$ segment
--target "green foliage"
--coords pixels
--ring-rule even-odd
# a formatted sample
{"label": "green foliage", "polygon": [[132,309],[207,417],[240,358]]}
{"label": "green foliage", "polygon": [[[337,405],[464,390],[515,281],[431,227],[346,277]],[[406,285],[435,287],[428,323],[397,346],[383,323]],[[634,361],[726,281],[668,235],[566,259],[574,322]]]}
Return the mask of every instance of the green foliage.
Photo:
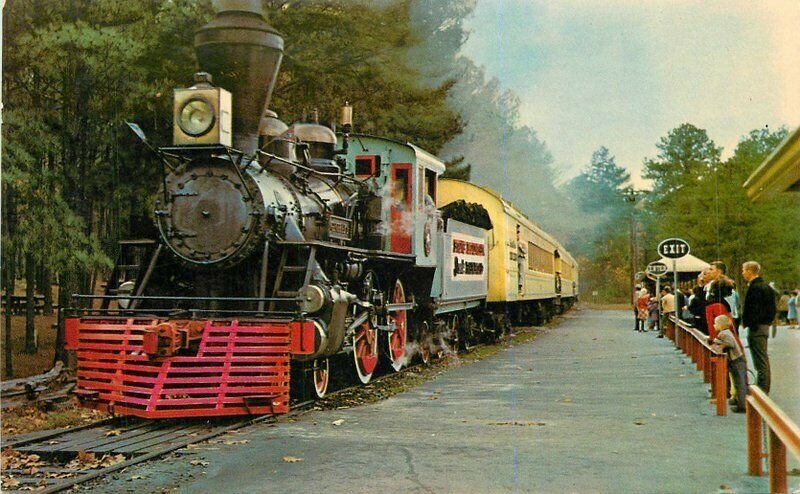
{"label": "green foliage", "polygon": [[457,115],[447,108],[445,99],[453,81],[445,80],[433,88],[421,84],[422,75],[409,60],[407,50],[420,45],[420,40],[411,29],[408,1],[390,2],[382,8],[364,0],[345,3],[337,2],[292,3],[272,13],[269,20],[286,38],[285,54],[271,106],[285,120],[301,119],[313,109],[318,109],[322,119],[331,121],[338,116],[340,107],[348,100],[354,107],[354,127],[357,131],[412,142],[434,153],[438,152],[444,144],[461,129]]}
{"label": "green foliage", "polygon": [[671,131],[655,145],[659,150],[658,158],[646,160],[644,178],[653,180],[653,198],[657,201],[678,191],[688,183],[696,181],[708,180],[710,174],[719,161],[722,148],[716,146],[704,129],[700,129],[688,123],[684,123]]}
{"label": "green foliage", "polygon": [[[47,263],[66,282],[82,284],[67,290],[86,290],[90,285],[89,273],[106,267],[115,253],[117,239],[151,234],[151,203],[160,178],[157,163],[127,129],[125,121],[137,122],[154,145],[168,144],[172,136],[172,88],[188,86],[196,69],[193,41],[194,32],[214,15],[210,0],[141,0],[122,2],[115,0],[7,0],[4,11],[3,48],[4,69],[3,192],[11,199],[3,215],[13,214],[17,221],[3,223],[3,265],[13,265],[10,252],[33,252],[37,263]],[[410,0],[381,2],[264,1],[271,23],[284,33],[287,51],[273,101],[275,107],[289,122],[316,107],[325,118],[332,118],[346,99],[355,106],[355,129],[413,142],[435,153],[461,128],[460,118],[445,103],[453,81],[444,77],[432,86],[410,61],[407,52],[422,42],[409,21]]]}
{"label": "green foliage", "polygon": [[582,173],[563,185],[564,193],[574,201],[578,209],[570,224],[573,230],[567,247],[579,258],[581,289],[583,293],[598,292],[599,301],[617,301],[626,300],[629,294],[630,249],[629,232],[633,203],[625,202],[626,192],[629,188],[630,173],[617,164],[615,158],[605,146],[594,152],[589,163]]}
{"label": "green foliage", "polygon": [[[4,13],[4,62],[3,94],[6,107],[3,131],[4,191],[13,191],[15,219],[12,229],[4,229],[3,247],[17,247],[17,252],[31,252],[33,260],[61,273],[61,279],[83,279],[84,289],[89,285],[88,277],[74,275],[108,267],[117,239],[128,234],[129,219],[150,209],[148,203],[156,170],[151,161],[142,159],[141,146],[129,146],[124,120],[141,120],[146,129],[158,128],[159,120],[146,118],[156,114],[169,121],[170,98],[160,98],[174,87],[172,59],[155,54],[181,51],[181,46],[191,46],[191,33],[209,10],[209,2],[145,0],[130,2],[75,0],[67,2],[8,0]],[[181,64],[188,70],[195,62],[190,58]],[[4,262],[11,251],[4,248]],[[170,36],[183,41],[172,44]],[[164,130],[171,129],[171,124],[161,125]],[[187,16],[195,20],[187,25]]]}
{"label": "green foliage", "polygon": [[721,163],[719,159],[720,150],[708,137],[705,131],[685,123],[660,140],[660,159],[646,162],[656,193],[652,201],[645,203],[648,214],[644,217],[653,254],[658,240],[674,236],[683,238],[691,244],[692,254],[707,261],[721,260],[729,266],[729,275],[735,279],[741,291],[743,285],[739,271],[742,263],[749,260],[761,262],[766,277],[784,286],[790,286],[800,280],[800,238],[790,225],[799,212],[795,198],[782,196],[763,203],[751,203],[742,185],[750,174],[756,169],[786,136],[786,129],[771,131],[765,128],[753,130],[741,139],[732,157]]}

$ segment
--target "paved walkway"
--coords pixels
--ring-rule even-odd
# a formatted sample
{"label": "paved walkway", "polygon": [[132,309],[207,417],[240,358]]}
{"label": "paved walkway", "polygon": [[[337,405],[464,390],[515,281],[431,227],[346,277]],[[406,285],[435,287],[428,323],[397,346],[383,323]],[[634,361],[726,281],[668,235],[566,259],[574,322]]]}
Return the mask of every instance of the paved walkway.
{"label": "paved walkway", "polygon": [[[231,439],[243,443],[189,451],[184,457],[131,469],[95,488],[97,492],[153,492],[175,486],[187,493],[323,492],[330,493],[534,493],[666,493],[767,492],[767,479],[746,477],[744,414],[716,417],[701,377],[688,360],[673,349],[669,340],[631,331],[628,311],[579,311],[571,313],[559,327],[543,332],[537,339],[471,365],[455,368],[419,387],[379,403],[351,409],[312,412],[291,423],[246,429]],[[793,384],[792,406],[800,409],[796,388]],[[790,488],[800,488],[800,477],[790,477]],[[798,378],[796,369],[778,374]],[[778,390],[786,387],[777,384],[773,393],[779,403]],[[787,341],[800,333],[783,334]],[[800,350],[800,338],[794,338],[795,348]]]}

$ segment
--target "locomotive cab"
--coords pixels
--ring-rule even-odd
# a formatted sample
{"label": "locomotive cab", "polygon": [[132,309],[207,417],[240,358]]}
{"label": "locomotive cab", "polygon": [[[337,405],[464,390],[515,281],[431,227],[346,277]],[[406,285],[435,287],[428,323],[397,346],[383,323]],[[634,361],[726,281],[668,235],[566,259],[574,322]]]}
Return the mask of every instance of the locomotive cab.
{"label": "locomotive cab", "polygon": [[377,198],[366,205],[365,224],[370,248],[414,255],[418,267],[435,267],[437,260],[438,247],[434,241],[434,235],[442,230],[441,216],[436,207],[439,177],[445,170],[445,166],[439,159],[414,145],[368,135],[354,135],[349,142],[346,173],[367,181],[375,191]]}

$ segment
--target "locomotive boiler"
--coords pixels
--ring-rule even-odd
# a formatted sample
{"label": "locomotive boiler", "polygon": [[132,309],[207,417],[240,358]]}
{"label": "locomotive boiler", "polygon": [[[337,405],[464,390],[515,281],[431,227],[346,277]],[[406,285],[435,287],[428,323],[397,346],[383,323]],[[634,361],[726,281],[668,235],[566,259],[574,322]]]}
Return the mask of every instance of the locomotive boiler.
{"label": "locomotive boiler", "polygon": [[[339,134],[316,121],[285,124],[269,108],[282,57],[283,39],[262,17],[259,0],[227,0],[211,22],[199,29],[194,38],[199,68],[192,86],[174,90],[173,144],[157,149],[163,171],[152,211],[159,238],[124,242],[104,296],[77,296],[81,303],[64,312],[65,345],[77,355],[77,394],[86,406],[150,418],[278,413],[288,411],[290,392],[326,396],[333,367],[349,371],[364,384],[378,371],[401,370],[416,352],[424,361],[441,348],[462,348],[500,335],[508,329],[509,314],[523,315],[563,309],[577,298],[576,290],[564,294],[552,285],[542,295],[510,290],[515,299],[487,298],[490,278],[507,278],[507,265],[491,261],[498,253],[491,222],[503,221],[502,236],[510,227],[509,218],[489,213],[496,204],[469,204],[438,188],[445,166],[438,158],[411,144],[352,132],[352,107],[344,105]],[[561,264],[554,259],[569,256],[555,241],[539,231],[526,237],[526,248],[540,241],[549,242],[529,268],[546,270],[543,279],[560,280]],[[517,222],[530,230],[532,224],[517,213]],[[525,302],[524,309],[514,309],[515,302]]]}

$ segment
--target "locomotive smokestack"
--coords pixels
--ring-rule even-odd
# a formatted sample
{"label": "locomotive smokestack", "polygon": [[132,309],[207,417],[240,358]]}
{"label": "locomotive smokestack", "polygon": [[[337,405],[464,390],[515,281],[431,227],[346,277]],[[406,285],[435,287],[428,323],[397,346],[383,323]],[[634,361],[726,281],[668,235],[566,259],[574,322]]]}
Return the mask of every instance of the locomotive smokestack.
{"label": "locomotive smokestack", "polygon": [[275,29],[265,22],[262,13],[260,0],[218,0],[213,3],[220,9],[212,21],[198,30],[195,36],[195,48],[201,71],[209,72],[213,77],[216,85],[231,92],[233,103],[233,146],[247,154],[253,154],[258,146],[258,130],[263,109],[268,106],[277,77],[283,53],[283,39]]}

